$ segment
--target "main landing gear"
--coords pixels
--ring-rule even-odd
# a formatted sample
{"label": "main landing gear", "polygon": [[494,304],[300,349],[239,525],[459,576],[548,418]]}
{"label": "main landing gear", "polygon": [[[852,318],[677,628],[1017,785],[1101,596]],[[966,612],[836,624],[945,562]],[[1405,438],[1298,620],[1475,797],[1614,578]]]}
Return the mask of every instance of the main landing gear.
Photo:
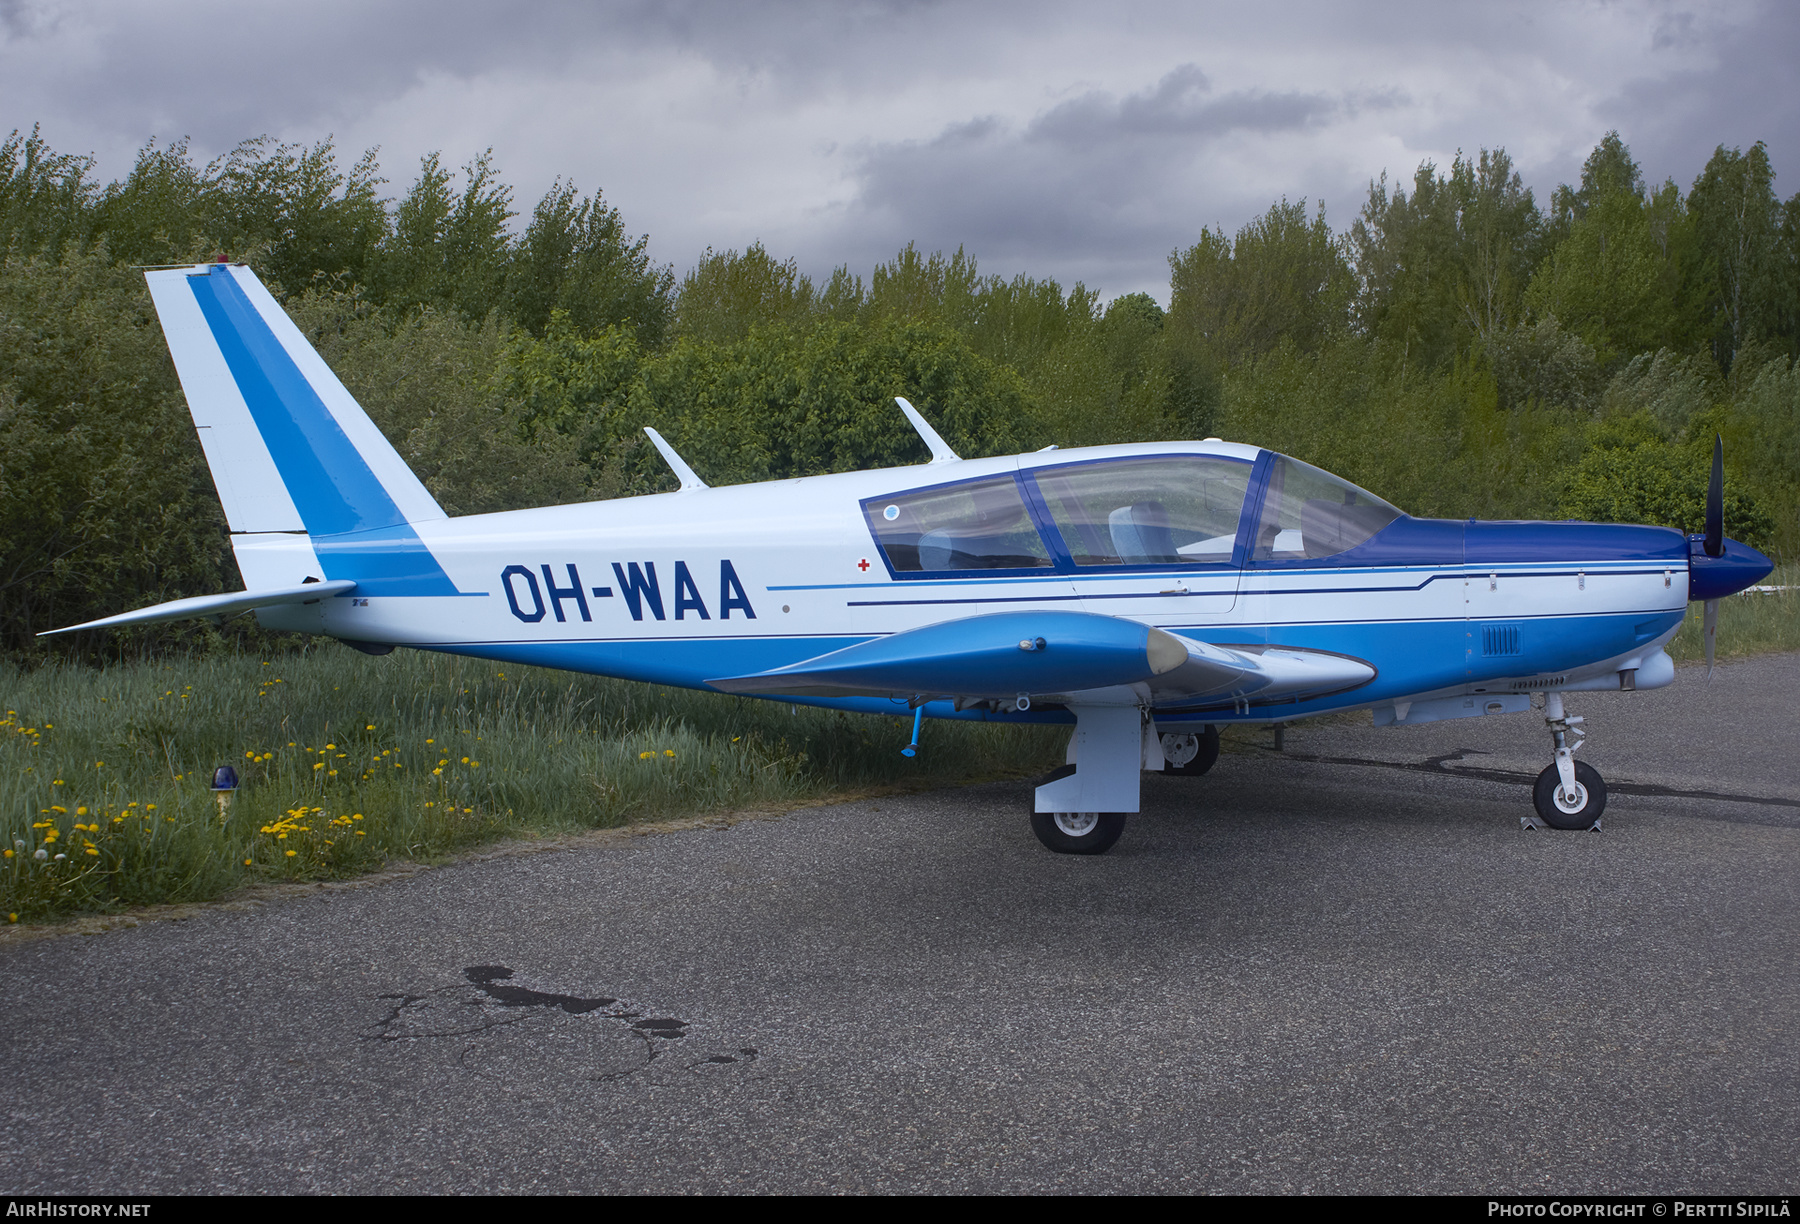
{"label": "main landing gear", "polygon": [[[1607,802],[1606,786],[1599,772],[1584,762],[1575,762],[1573,753],[1584,741],[1580,728],[1584,718],[1566,715],[1561,691],[1546,693],[1545,720],[1551,732],[1555,750],[1555,761],[1540,773],[1533,787],[1533,802],[1538,815],[1547,826],[1561,830],[1596,829]],[[1574,743],[1568,743],[1571,735],[1575,737]]]}
{"label": "main landing gear", "polygon": [[[1104,853],[1118,840],[1125,826],[1127,814],[1122,812],[1039,812],[1034,810],[1030,816],[1033,832],[1045,847],[1058,853],[1092,855]],[[1064,765],[1042,778],[1039,785],[1046,785],[1075,774],[1076,765]]]}
{"label": "main landing gear", "polygon": [[1164,762],[1164,772],[1186,776],[1200,776],[1208,772],[1216,762],[1220,751],[1220,734],[1215,726],[1207,725],[1197,734],[1176,733],[1162,734],[1160,739]]}

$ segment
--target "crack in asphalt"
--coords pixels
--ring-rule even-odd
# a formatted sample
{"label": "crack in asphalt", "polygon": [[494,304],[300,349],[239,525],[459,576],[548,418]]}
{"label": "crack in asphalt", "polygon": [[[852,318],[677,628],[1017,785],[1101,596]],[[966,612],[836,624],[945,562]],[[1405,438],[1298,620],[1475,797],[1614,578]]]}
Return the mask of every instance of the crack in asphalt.
{"label": "crack in asphalt", "polygon": [[[1330,756],[1264,748],[1266,754],[1317,764],[1373,767],[1434,774],[1438,776],[1467,777],[1502,783],[1530,785],[1536,782],[1536,775],[1519,771],[1471,765],[1450,766],[1468,757],[1492,755],[1484,750],[1465,748],[1413,762]],[[1609,794],[1626,794],[1661,797],[1700,799],[1732,803],[1800,809],[1800,800],[1714,791],[1676,788],[1658,784],[1608,780],[1606,786]],[[1701,818],[1727,820],[1734,818],[1695,813]],[[1763,823],[1738,819],[1737,823]]]}

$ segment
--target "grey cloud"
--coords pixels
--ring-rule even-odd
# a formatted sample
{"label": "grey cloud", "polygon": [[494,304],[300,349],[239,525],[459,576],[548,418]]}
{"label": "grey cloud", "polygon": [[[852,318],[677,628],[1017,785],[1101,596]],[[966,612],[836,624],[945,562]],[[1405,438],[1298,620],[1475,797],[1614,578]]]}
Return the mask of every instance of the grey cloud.
{"label": "grey cloud", "polygon": [[915,238],[927,246],[963,246],[997,270],[1024,269],[1099,285],[1110,293],[1162,286],[1169,250],[1196,240],[1200,228],[1216,218],[1259,211],[1270,203],[1242,185],[1207,173],[1208,152],[1219,139],[1238,132],[1296,131],[1324,122],[1340,110],[1339,100],[1320,94],[1235,92],[1213,98],[1205,74],[1192,64],[1177,67],[1148,89],[1122,97],[1094,91],[1054,107],[1020,127],[989,116],[953,125],[930,140],[887,143],[863,150],[857,169],[857,199],[839,216],[835,237],[875,261]]}
{"label": "grey cloud", "polygon": [[1171,71],[1151,88],[1120,100],[1097,91],[1058,106],[1031,122],[1026,138],[1045,138],[1073,146],[1114,141],[1124,137],[1206,137],[1237,129],[1268,131],[1296,128],[1323,118],[1336,108],[1336,102],[1322,95],[1287,92],[1271,94],[1256,90],[1235,91],[1212,101],[1206,97],[1212,88],[1206,75],[1195,64],[1184,64]]}

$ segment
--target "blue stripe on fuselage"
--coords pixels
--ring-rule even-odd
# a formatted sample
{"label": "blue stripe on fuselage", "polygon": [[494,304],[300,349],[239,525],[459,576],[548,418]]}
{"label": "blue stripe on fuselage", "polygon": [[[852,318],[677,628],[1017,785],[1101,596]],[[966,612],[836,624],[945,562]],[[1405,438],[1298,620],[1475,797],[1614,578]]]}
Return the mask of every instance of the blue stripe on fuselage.
{"label": "blue stripe on fuselage", "polygon": [[207,274],[188,277],[189,285],[312,541],[328,579],[352,579],[358,583],[357,595],[455,595],[459,592],[228,270],[222,266]]}

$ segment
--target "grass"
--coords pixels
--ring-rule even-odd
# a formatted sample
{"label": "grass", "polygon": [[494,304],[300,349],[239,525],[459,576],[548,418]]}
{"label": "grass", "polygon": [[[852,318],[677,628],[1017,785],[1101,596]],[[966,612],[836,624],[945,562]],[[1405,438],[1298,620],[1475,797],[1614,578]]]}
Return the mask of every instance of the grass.
{"label": "grass", "polygon": [[[1040,770],[1060,760],[1065,730],[942,721],[928,725],[919,757],[903,758],[910,722],[404,651],[377,660],[324,644],[272,659],[214,657],[90,668],[0,669],[8,708],[0,716],[0,910],[14,921],[221,897],[251,882],[355,876],[393,859],[427,860],[502,837],[617,826],[643,819],[784,804],[846,791],[942,785]],[[225,813],[209,788],[215,767],[232,764],[243,782]]]}
{"label": "grass", "polygon": [[[1716,642],[1716,657],[1721,660],[1784,651],[1800,651],[1800,589],[1775,592],[1747,592],[1725,598],[1720,603]],[[1686,619],[1667,650],[1678,663],[1704,661],[1701,605],[1691,603]],[[1800,563],[1783,563],[1760,585],[1800,587]]]}

